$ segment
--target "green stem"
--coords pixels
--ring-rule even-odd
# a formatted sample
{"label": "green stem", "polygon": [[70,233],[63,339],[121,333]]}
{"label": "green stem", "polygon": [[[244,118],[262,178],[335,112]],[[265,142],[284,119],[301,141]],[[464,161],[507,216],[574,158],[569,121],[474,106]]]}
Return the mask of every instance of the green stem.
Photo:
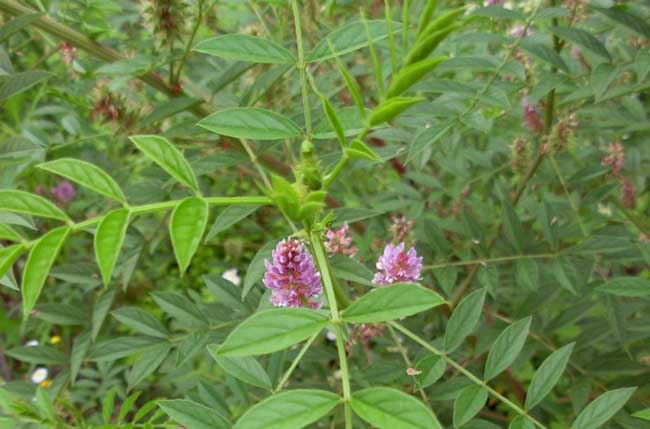
{"label": "green stem", "polygon": [[318,232],[312,231],[310,238],[315,259],[321,274],[323,284],[331,312],[331,316],[332,322],[336,324],[340,323],[340,319],[336,297],[332,278],[321,238]]}
{"label": "green stem", "polygon": [[394,321],[390,321],[389,324],[420,345],[434,354],[440,356],[452,367],[469,379],[469,380],[485,389],[491,395],[520,415],[530,420],[536,426],[540,429],[548,429],[546,426],[531,416],[523,409],[502,395],[492,388],[484,381],[477,377],[443,352],[439,350],[417,335]]}
{"label": "green stem", "polygon": [[[236,205],[271,205],[272,201],[268,197],[258,196],[245,196],[241,197],[209,197],[203,198],[208,204],[213,206]],[[131,206],[127,207],[131,216],[135,216],[162,211],[169,210],[177,206],[183,199],[176,200],[148,204],[137,206]],[[105,215],[103,215],[78,222],[67,221],[73,233],[82,230],[100,223]],[[24,245],[28,248],[32,247],[39,239],[25,242]]]}
{"label": "green stem", "polygon": [[389,45],[391,61],[391,74],[394,76],[397,72],[398,67],[397,54],[397,50],[393,28],[392,14],[390,6],[390,0],[384,0],[385,8],[385,12],[387,25],[387,29],[389,36]]}
{"label": "green stem", "polygon": [[560,182],[566,197],[568,201],[573,212],[580,229],[583,237],[587,237],[588,235],[587,231],[580,217],[578,208],[569,192],[568,186],[554,156],[551,154],[549,154],[549,158],[557,177]]}
{"label": "green stem", "polygon": [[466,261],[460,261],[437,264],[427,265],[422,268],[425,270],[433,270],[456,266],[479,265],[485,266],[492,263],[506,262],[523,259],[545,259],[558,257],[559,255],[555,253],[545,253],[543,254],[515,255],[484,259],[478,259]]}
{"label": "green stem", "polygon": [[344,334],[342,325],[339,323],[335,325],[336,333],[336,342],[342,376],[342,383],[344,403],[345,423],[345,429],[352,429],[352,411],[350,403],[351,399],[351,390],[349,372],[344,341],[343,342]]}
{"label": "green stem", "polygon": [[341,157],[339,161],[335,166],[331,173],[330,173],[324,178],[323,185],[324,189],[327,189],[336,178],[342,171],[347,163],[349,159],[349,157],[346,152],[343,152]]}
{"label": "green stem", "polygon": [[410,21],[409,23],[410,13],[410,0],[404,0],[402,8],[402,20],[403,24],[402,41],[402,47],[403,55],[406,56],[408,48],[408,39],[409,29]]}
{"label": "green stem", "polygon": [[[394,329],[391,325],[387,325],[387,326],[395,344],[399,351],[405,363],[411,369],[413,365],[409,357],[405,348],[401,343],[399,338],[396,333]],[[431,403],[424,389],[420,387],[418,390],[422,399],[427,405],[431,410],[438,425],[441,429],[443,427],[440,423],[435,413],[432,408]]]}
{"label": "green stem", "polygon": [[304,49],[302,36],[301,19],[298,7],[297,0],[292,0],[291,3],[295,26],[296,39],[298,54],[298,61],[297,66],[299,70],[302,90],[303,105],[305,125],[307,137],[310,138],[312,133],[311,114],[311,110],[309,100],[308,84],[306,76],[306,65],[304,57]]}
{"label": "green stem", "polygon": [[194,40],[202,22],[203,18],[203,10],[204,2],[203,0],[199,0],[198,5],[198,14],[196,18],[196,21],[189,39],[187,43],[182,56],[180,60],[178,68],[176,71],[174,80],[171,84],[179,83],[181,77],[181,73],[186,62],[192,47]]}
{"label": "green stem", "polygon": [[320,333],[320,331],[313,335],[306,341],[296,357],[290,366],[281,379],[273,393],[274,394],[278,393],[282,389],[289,379],[291,375],[310,346]]}
{"label": "green stem", "polygon": [[324,248],[319,232],[312,231],[310,236],[313,252],[322,277],[322,280],[330,307],[330,317],[336,332],[336,343],[342,377],[342,386],[344,402],[345,422],[345,429],[352,429],[352,411],[350,405],[351,395],[350,378],[344,341],[343,342],[344,334],[337,304],[335,288],[332,278]]}

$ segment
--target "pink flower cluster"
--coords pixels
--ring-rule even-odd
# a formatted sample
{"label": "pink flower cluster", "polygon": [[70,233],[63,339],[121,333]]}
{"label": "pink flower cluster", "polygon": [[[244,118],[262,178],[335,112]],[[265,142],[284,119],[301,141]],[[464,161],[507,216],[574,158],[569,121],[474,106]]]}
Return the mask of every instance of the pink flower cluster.
{"label": "pink flower cluster", "polygon": [[623,166],[625,159],[625,155],[623,145],[619,142],[615,142],[608,145],[607,155],[600,161],[603,166],[608,166],[612,168],[612,174],[616,177],[620,177]]}
{"label": "pink flower cluster", "polygon": [[358,250],[357,246],[352,245],[352,236],[351,236],[348,224],[344,224],[342,227],[336,230],[328,229],[325,236],[326,240],[325,245],[327,251],[330,255],[339,254],[347,255],[351,257],[355,256]]}
{"label": "pink flower cluster", "polygon": [[394,214],[392,218],[393,223],[389,228],[393,236],[393,242],[401,242],[406,240],[410,238],[411,232],[415,222],[413,220],[409,220],[406,216],[398,216]]}
{"label": "pink flower cluster", "polygon": [[280,241],[272,253],[272,261],[265,260],[266,272],[263,279],[264,285],[272,291],[271,303],[279,307],[303,307],[320,308],[321,303],[315,299],[320,295],[322,287],[320,274],[316,268],[312,257],[301,242],[291,238]]}
{"label": "pink flower cluster", "polygon": [[55,187],[51,189],[51,194],[60,202],[66,204],[72,201],[76,196],[76,190],[73,184],[65,180],[63,180]]}
{"label": "pink flower cluster", "polygon": [[374,276],[373,283],[384,286],[399,282],[416,282],[420,280],[423,258],[417,256],[416,250],[412,247],[407,251],[403,242],[398,245],[388,244],[385,248],[383,253],[379,258],[376,267],[378,271]]}
{"label": "pink flower cluster", "polygon": [[542,120],[539,112],[536,106],[532,104],[529,98],[524,97],[521,102],[523,109],[523,114],[526,124],[527,128],[533,133],[538,133],[542,132],[544,128],[544,124]]}

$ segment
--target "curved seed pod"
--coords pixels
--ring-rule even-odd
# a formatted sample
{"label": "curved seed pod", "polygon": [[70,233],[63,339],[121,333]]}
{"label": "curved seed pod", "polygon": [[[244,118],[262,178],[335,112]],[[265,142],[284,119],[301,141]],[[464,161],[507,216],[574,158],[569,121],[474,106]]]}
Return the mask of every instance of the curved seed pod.
{"label": "curved seed pod", "polygon": [[434,12],[438,5],[439,1],[437,0],[428,0],[423,10],[419,21],[417,33],[418,38],[425,29],[429,23]]}
{"label": "curved seed pod", "polygon": [[462,24],[454,24],[450,26],[435,32],[415,44],[408,55],[405,64],[408,65],[413,64],[427,57],[449,34],[462,26]]}
{"label": "curved seed pod", "polygon": [[400,95],[416,83],[420,81],[425,75],[435,69],[439,63],[447,59],[447,57],[439,56],[412,64],[403,68],[394,76],[386,94],[386,98],[392,98]]}
{"label": "curved seed pod", "polygon": [[424,100],[424,97],[394,97],[383,102],[373,110],[369,121],[371,127],[389,121],[413,105]]}
{"label": "curved seed pod", "polygon": [[427,23],[425,28],[418,35],[418,41],[423,38],[427,38],[431,33],[441,30],[450,25],[460,16],[464,14],[466,10],[465,6],[453,9],[444,14],[430,22]]}

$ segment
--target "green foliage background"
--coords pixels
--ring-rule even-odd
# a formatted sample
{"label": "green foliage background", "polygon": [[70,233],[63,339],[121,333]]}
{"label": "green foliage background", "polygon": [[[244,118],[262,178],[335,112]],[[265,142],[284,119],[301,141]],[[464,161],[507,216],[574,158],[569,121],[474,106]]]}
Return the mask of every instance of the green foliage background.
{"label": "green foliage background", "polygon": [[[0,428],[239,428],[399,428],[528,429],[647,428],[650,423],[649,365],[650,227],[648,216],[650,9],[642,0],[529,0],[484,7],[480,1],[441,1],[101,0],[0,0],[0,369]],[[273,310],[262,282],[263,264],[277,241],[296,232],[311,245],[312,254],[352,301],[321,312]],[[371,292],[374,263],[391,236],[392,214],[415,221],[410,239],[426,262],[421,285],[400,285]],[[350,223],[358,256],[317,257],[323,230]],[[249,332],[248,352],[233,352],[247,323],[259,317],[288,317],[285,348],[262,327]],[[382,322],[383,332],[366,344],[358,338],[358,323]],[[56,196],[63,176],[83,184],[69,202]],[[29,379],[37,368],[48,368],[49,378],[39,386]],[[238,287],[221,276],[234,267],[242,278]],[[113,177],[114,186],[90,166],[60,159],[84,160]],[[98,232],[108,212],[118,227]],[[426,49],[429,23],[437,39]],[[96,264],[95,249],[107,251]]]}

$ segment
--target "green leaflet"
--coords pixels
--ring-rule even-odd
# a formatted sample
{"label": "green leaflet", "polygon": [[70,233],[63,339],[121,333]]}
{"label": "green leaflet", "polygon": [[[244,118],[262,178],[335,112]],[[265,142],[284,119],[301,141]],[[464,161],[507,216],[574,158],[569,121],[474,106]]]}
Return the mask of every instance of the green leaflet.
{"label": "green leaflet", "polygon": [[179,203],[174,210],[171,216],[170,227],[170,235],[175,255],[182,275],[185,272],[189,265],[193,256],[202,240],[207,225],[209,210],[207,202],[201,198],[193,197],[188,197]]}
{"label": "green leaflet", "polygon": [[333,409],[340,402],[340,397],[334,393],[320,390],[297,389],[280,393],[270,397],[250,408],[234,425],[234,429],[300,429],[316,421]]}
{"label": "green leaflet", "polygon": [[103,195],[122,203],[126,203],[126,199],[118,184],[104,171],[98,167],[90,163],[79,160],[67,158],[63,158],[37,165],[39,168],[57,174]]}
{"label": "green leaflet", "polygon": [[189,400],[178,400],[163,400],[157,401],[158,406],[173,420],[189,429],[225,429],[230,427],[229,421],[219,413],[205,406]]}
{"label": "green leaflet", "polygon": [[529,317],[518,321],[508,326],[499,336],[491,348],[485,365],[484,378],[486,382],[494,378],[512,364],[523,347],[528,334],[531,322],[531,318]]}
{"label": "green leaflet", "polygon": [[216,134],[245,139],[260,140],[271,140],[295,138],[302,135],[302,130],[290,119],[282,115],[269,110],[251,107],[235,107],[223,109],[206,117],[197,123],[198,126]]}
{"label": "green leaflet", "polygon": [[401,283],[383,287],[379,287],[367,293],[350,305],[342,314],[342,320],[351,323],[374,323],[398,319],[416,314],[445,303],[444,299],[434,292],[414,283]]}
{"label": "green leaflet", "polygon": [[422,79],[427,74],[434,70],[441,62],[447,59],[447,57],[440,56],[417,62],[403,68],[394,76],[390,85],[387,90],[386,95],[387,98],[392,98],[400,95]]}
{"label": "green leaflet", "polygon": [[16,244],[18,245],[14,245],[0,249],[0,278],[2,278],[12,266],[15,262],[26,250],[24,246],[20,244]]}
{"label": "green leaflet", "polygon": [[193,48],[194,51],[232,60],[246,61],[258,63],[279,64],[295,64],[295,59],[290,51],[283,47],[269,40],[245,34],[228,34],[202,41]]}
{"label": "green leaflet", "polygon": [[552,353],[540,366],[533,377],[527,393],[525,405],[526,409],[531,409],[544,399],[558,382],[568,363],[575,343],[571,343]]}
{"label": "green leaflet", "polygon": [[48,200],[37,195],[22,191],[12,190],[0,190],[0,210],[31,215],[40,217],[49,218],[66,221],[70,218],[59,208],[54,204]]}
{"label": "green leaflet", "polygon": [[414,397],[395,389],[383,387],[373,387],[354,392],[352,396],[351,405],[353,409],[363,420],[380,429],[442,429],[434,415],[424,404]]}
{"label": "green leaflet", "polygon": [[306,339],[320,331],[326,326],[328,319],[324,313],[306,308],[277,308],[256,313],[245,320],[234,329],[217,351],[217,355],[226,356],[249,356],[266,354],[281,350]]}
{"label": "green leaflet", "polygon": [[369,123],[371,127],[390,121],[407,109],[416,104],[425,100],[421,97],[394,97],[383,102],[373,110],[369,120]]}
{"label": "green leaflet", "polygon": [[194,173],[189,164],[180,151],[166,139],[162,137],[153,135],[136,135],[129,138],[140,150],[174,178],[196,192],[199,191],[198,184]]}
{"label": "green leaflet", "polygon": [[272,385],[268,375],[259,362],[254,357],[230,357],[220,356],[218,353],[219,344],[211,344],[207,346],[208,351],[222,369],[235,377],[249,384],[263,388],[267,390],[272,390]]}
{"label": "green leaflet", "polygon": [[444,345],[446,353],[451,353],[460,346],[465,339],[474,329],[478,322],[482,312],[487,290],[485,288],[474,292],[464,298],[456,308],[452,314],[445,330],[444,341]]}
{"label": "green leaflet", "polygon": [[49,272],[53,265],[59,253],[62,246],[71,230],[69,227],[62,227],[51,230],[39,239],[31,250],[24,269],[21,289],[23,301],[23,315],[27,319],[37,301]]}
{"label": "green leaflet", "polygon": [[99,224],[95,233],[94,241],[95,253],[102,277],[103,282],[106,287],[109,283],[125,237],[129,222],[130,215],[128,209],[119,209],[110,212],[103,218]]}

